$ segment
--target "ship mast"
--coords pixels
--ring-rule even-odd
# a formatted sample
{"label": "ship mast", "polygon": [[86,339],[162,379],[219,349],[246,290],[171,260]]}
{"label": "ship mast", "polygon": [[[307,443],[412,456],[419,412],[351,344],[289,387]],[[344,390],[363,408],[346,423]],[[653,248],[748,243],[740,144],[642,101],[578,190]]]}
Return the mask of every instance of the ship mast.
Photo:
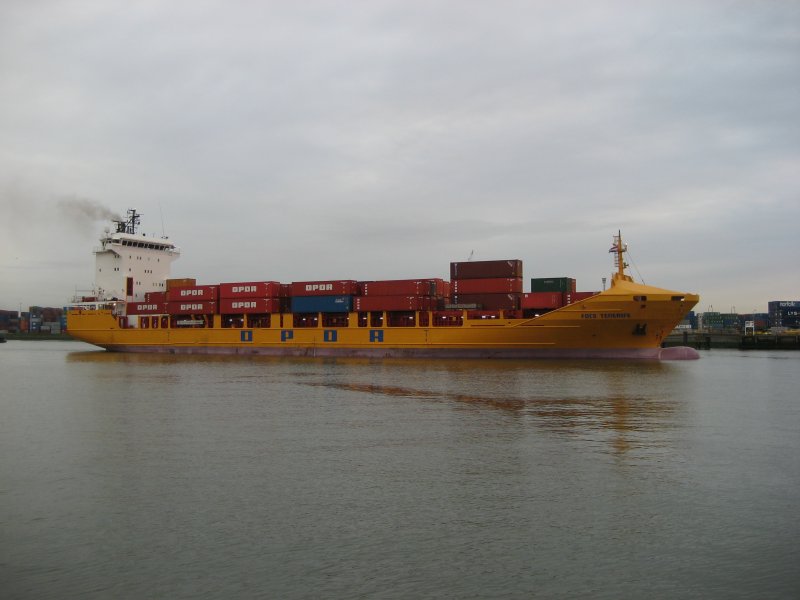
{"label": "ship mast", "polygon": [[614,264],[616,271],[612,276],[612,287],[615,282],[620,280],[633,281],[631,277],[625,274],[625,268],[629,266],[624,260],[623,254],[627,251],[627,245],[622,242],[621,231],[618,230],[618,234],[613,237],[613,242],[612,246],[609,250],[609,252],[614,254]]}
{"label": "ship mast", "polygon": [[135,211],[137,209],[129,209],[127,212],[127,219],[123,220],[113,220],[112,222],[116,224],[116,233],[125,233],[134,235],[136,234],[136,230],[140,222],[141,215]]}

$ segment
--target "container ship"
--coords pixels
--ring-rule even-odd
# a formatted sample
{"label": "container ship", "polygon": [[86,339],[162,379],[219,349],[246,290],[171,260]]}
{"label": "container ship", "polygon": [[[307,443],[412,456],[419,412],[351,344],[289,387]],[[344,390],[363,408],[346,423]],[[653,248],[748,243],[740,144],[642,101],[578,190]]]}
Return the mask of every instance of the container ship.
{"label": "container ship", "polygon": [[449,278],[417,278],[398,280],[339,280],[280,282],[269,279],[201,285],[193,278],[171,278],[171,263],[180,256],[180,249],[167,239],[137,234],[140,216],[133,208],[100,238],[101,246],[94,250],[96,266],[94,295],[79,298],[67,307],[67,329],[73,337],[110,351],[188,354],[225,354],[326,357],[388,357],[505,359],[577,358],[674,360],[699,358],[697,351],[687,347],[662,348],[662,341],[699,301],[697,294],[672,291],[635,282],[626,272],[625,246],[619,233],[613,237],[611,251],[615,268],[607,290],[580,292],[570,277],[532,277],[529,293],[523,291],[523,264],[521,259],[451,262]]}

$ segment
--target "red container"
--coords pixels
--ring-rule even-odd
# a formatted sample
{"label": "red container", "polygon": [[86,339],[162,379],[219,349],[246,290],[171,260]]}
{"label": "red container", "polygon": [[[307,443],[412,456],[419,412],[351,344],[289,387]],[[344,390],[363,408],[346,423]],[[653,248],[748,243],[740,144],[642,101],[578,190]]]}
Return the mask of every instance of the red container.
{"label": "red container", "polygon": [[521,308],[526,309],[549,309],[558,308],[564,305],[564,295],[560,292],[530,292],[522,295],[521,304]]}
{"label": "red container", "polygon": [[479,309],[488,310],[514,310],[519,308],[520,298],[521,294],[510,293],[506,294],[454,294],[452,296],[452,303],[463,305],[475,304]]}
{"label": "red container", "polygon": [[222,298],[220,301],[220,314],[252,314],[275,313],[279,312],[280,308],[280,300],[276,298]]}
{"label": "red container", "polygon": [[173,301],[167,302],[167,314],[173,315],[210,314],[215,314],[217,307],[217,301],[187,300],[183,301]]}
{"label": "red container", "polygon": [[152,302],[147,300],[144,302],[135,302],[127,303],[126,309],[127,315],[150,315],[165,314],[167,313],[166,302]]}
{"label": "red container", "polygon": [[[292,294],[291,293],[291,284],[280,283],[279,296],[281,298],[290,298]],[[284,312],[286,311],[281,311]]]}
{"label": "red container", "polygon": [[523,275],[523,265],[521,260],[517,259],[511,260],[478,261],[460,262],[450,262],[450,280],[463,279],[504,278],[521,278]]}
{"label": "red container", "polygon": [[202,286],[196,286],[173,288],[167,291],[167,299],[169,302],[180,301],[215,301],[218,297],[218,286],[212,285],[204,285]]}
{"label": "red container", "polygon": [[196,278],[178,278],[176,279],[166,279],[165,283],[165,287],[167,291],[168,291],[174,288],[183,287],[189,287],[196,286]]}
{"label": "red container", "polygon": [[410,280],[389,280],[369,281],[359,282],[361,290],[359,295],[366,296],[443,296],[445,293],[445,282],[441,279],[426,279]]}
{"label": "red container", "polygon": [[229,283],[221,283],[219,286],[219,296],[221,299],[236,298],[271,298],[279,296],[281,284],[277,282],[269,281],[265,282],[251,282]]}
{"label": "red container", "polygon": [[166,302],[166,292],[145,292],[145,302],[150,303],[162,303]]}
{"label": "red container", "polygon": [[357,294],[358,283],[353,280],[339,280],[337,281],[320,281],[292,282],[291,287],[291,296],[324,296],[353,295]]}
{"label": "red container", "polygon": [[564,295],[564,301],[565,305],[576,303],[596,295],[601,292],[593,291],[595,292],[569,292]]}
{"label": "red container", "polygon": [[489,278],[487,279],[467,279],[453,280],[451,288],[453,294],[476,294],[499,293],[521,293],[523,290],[523,278]]}
{"label": "red container", "polygon": [[378,311],[403,311],[432,310],[436,308],[436,299],[426,296],[357,296],[353,298],[353,310],[357,312]]}

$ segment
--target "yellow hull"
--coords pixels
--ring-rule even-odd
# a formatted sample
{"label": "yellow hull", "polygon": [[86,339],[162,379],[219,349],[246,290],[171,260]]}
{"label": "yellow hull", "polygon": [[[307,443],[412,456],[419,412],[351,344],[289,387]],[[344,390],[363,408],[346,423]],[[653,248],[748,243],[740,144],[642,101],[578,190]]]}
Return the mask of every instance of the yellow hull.
{"label": "yellow hull", "polygon": [[243,354],[314,356],[528,358],[615,358],[664,359],[697,358],[697,352],[688,348],[661,349],[661,343],[699,300],[698,296],[642,285],[620,278],[605,292],[531,319],[468,319],[466,311],[461,326],[359,327],[358,313],[350,313],[347,327],[291,327],[291,315],[273,315],[270,328],[222,328],[220,315],[215,315],[211,327],[142,328],[121,326],[119,318],[108,309],[71,308],[68,312],[68,331],[75,338],[113,351],[144,352]]}

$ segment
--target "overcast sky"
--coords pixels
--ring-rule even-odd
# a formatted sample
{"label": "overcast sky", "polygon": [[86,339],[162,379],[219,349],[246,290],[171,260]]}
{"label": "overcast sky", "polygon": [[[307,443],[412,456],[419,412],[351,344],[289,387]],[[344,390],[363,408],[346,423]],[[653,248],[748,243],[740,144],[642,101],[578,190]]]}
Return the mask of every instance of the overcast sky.
{"label": "overcast sky", "polygon": [[[183,249],[172,275],[211,284],[224,281],[448,277],[450,260],[521,258],[527,277],[573,276],[580,290],[599,290],[612,269],[611,237],[620,228],[629,245],[634,277],[653,285],[702,294],[698,310],[766,311],[768,300],[800,300],[800,2],[794,1],[418,1],[69,1],[2,0],[0,10],[0,308],[64,305],[77,290],[93,286],[94,248],[110,214],[138,208],[145,234],[167,235]],[[91,216],[75,208],[98,207]]]}

